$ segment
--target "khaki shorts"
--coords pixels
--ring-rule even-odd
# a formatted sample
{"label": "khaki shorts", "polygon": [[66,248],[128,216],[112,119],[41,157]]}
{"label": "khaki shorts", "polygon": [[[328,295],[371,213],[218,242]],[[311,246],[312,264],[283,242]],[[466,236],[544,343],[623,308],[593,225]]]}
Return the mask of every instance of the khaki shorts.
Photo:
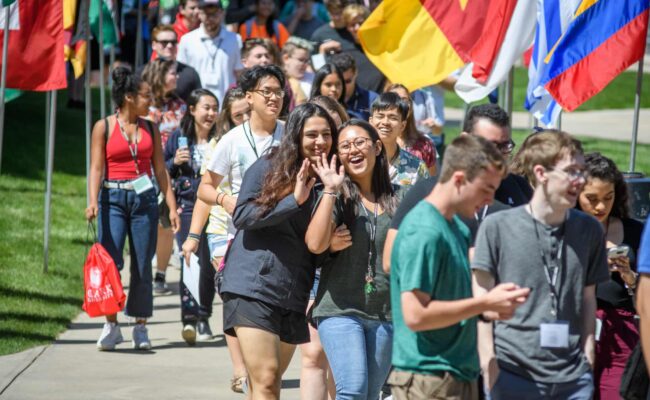
{"label": "khaki shorts", "polygon": [[392,391],[392,395],[395,400],[413,400],[436,399],[461,400],[478,400],[478,389],[476,381],[466,382],[456,380],[450,373],[441,371],[439,375],[429,375],[393,370],[390,375],[387,382],[391,387]]}

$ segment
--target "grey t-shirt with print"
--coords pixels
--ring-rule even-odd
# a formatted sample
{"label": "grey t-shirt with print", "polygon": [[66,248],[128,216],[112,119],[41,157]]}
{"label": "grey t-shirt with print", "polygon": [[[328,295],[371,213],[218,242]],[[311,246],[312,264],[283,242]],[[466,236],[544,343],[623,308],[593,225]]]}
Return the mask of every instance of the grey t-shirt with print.
{"label": "grey t-shirt with print", "polygon": [[[495,283],[510,282],[532,289],[527,301],[517,309],[513,319],[495,322],[494,335],[496,357],[500,368],[535,381],[547,383],[573,382],[590,369],[581,345],[583,288],[609,280],[604,233],[600,223],[594,218],[574,209],[569,210],[568,217],[561,227],[550,227],[532,219],[525,205],[488,216],[479,228],[472,268],[490,272],[495,278]],[[569,347],[565,349],[540,348],[540,324],[556,321],[569,321]],[[548,262],[552,253],[555,259],[559,251],[559,270],[556,285],[559,297],[557,319],[551,313],[551,291],[540,249]]]}

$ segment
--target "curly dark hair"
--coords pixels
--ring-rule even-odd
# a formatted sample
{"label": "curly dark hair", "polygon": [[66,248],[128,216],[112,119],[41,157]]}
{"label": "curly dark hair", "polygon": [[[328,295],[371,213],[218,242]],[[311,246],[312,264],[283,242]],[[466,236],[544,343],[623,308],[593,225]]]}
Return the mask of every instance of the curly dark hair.
{"label": "curly dark hair", "polygon": [[[585,178],[587,182],[591,179],[597,179],[614,184],[614,201],[610,215],[622,219],[629,218],[629,200],[627,188],[623,175],[612,160],[604,156],[598,152],[593,152],[585,155]],[[577,208],[580,208],[578,201]]]}
{"label": "curly dark hair", "polygon": [[467,114],[463,124],[463,131],[467,133],[473,134],[474,127],[478,120],[483,118],[500,127],[506,128],[510,128],[510,121],[507,112],[497,105],[488,103],[489,104],[482,104],[472,107]]}
{"label": "curly dark hair", "polygon": [[[395,191],[390,179],[389,172],[389,164],[385,149],[382,145],[380,154],[376,158],[376,162],[372,171],[371,189],[375,197],[376,201],[386,213],[392,217],[397,207],[397,199],[395,196]],[[342,188],[343,216],[343,222],[348,226],[352,226],[354,219],[359,213],[359,205],[361,201],[359,188],[355,182],[346,174]],[[350,127],[358,127],[366,131],[374,144],[381,140],[379,135],[374,127],[368,122],[358,119],[352,119],[340,125],[339,132]]]}
{"label": "curly dark hair", "polygon": [[264,185],[259,196],[255,201],[260,210],[260,216],[266,215],[285,197],[293,192],[297,175],[301,167],[303,160],[301,153],[302,141],[304,125],[309,118],[316,117],[324,118],[328,123],[332,136],[333,143],[328,156],[328,160],[336,151],[338,133],[336,125],[327,110],[318,105],[311,103],[305,103],[295,108],[289,115],[281,141],[280,145],[271,149],[267,156],[270,161],[270,166],[263,180]]}
{"label": "curly dark hair", "polygon": [[111,96],[115,104],[119,107],[123,106],[127,95],[136,95],[143,81],[140,75],[136,74],[128,67],[121,66],[115,68],[112,73],[113,85],[111,92]]}

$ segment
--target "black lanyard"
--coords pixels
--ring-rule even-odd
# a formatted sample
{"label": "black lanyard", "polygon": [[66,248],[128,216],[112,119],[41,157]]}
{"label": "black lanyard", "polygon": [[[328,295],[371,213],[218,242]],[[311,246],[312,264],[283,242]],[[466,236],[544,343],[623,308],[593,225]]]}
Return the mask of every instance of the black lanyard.
{"label": "black lanyard", "polygon": [[548,262],[544,252],[537,226],[538,223],[533,214],[532,206],[530,206],[530,214],[533,221],[538,247],[542,261],[544,265],[545,276],[551,293],[551,301],[552,305],[551,310],[551,314],[553,317],[557,317],[559,309],[559,285],[557,284],[557,280],[562,262],[562,257],[564,242],[564,233],[566,217],[560,228],[562,234],[559,243],[557,254],[553,256],[552,252],[549,252]]}
{"label": "black lanyard", "polygon": [[138,150],[138,143],[137,139],[138,131],[138,124],[136,123],[135,139],[133,145],[133,147],[130,139],[126,133],[123,126],[120,123],[119,119],[116,116],[116,122],[122,135],[126,141],[131,155],[135,165],[136,175],[140,175],[138,160],[137,156]]}
{"label": "black lanyard", "polygon": [[[249,143],[257,159],[259,159],[259,155],[256,147],[256,143],[250,126],[250,122],[248,122],[248,133],[246,130],[246,126],[247,122],[242,123],[242,128],[244,132],[244,135]],[[262,153],[266,152],[267,149],[272,146],[275,139],[275,133],[277,126],[276,122],[276,126],[271,134],[271,143],[264,149]]]}
{"label": "black lanyard", "polygon": [[221,44],[222,44],[223,38],[219,37],[216,44],[216,51],[212,52],[210,51],[210,47],[205,43],[208,42],[213,42],[214,44],[214,39],[209,37],[203,37],[202,40],[203,45],[211,60],[211,67],[213,71],[211,72],[214,72],[215,65],[216,59],[218,55]]}
{"label": "black lanyard", "polygon": [[367,210],[362,201],[360,201],[360,207],[364,212],[370,224],[370,241],[368,255],[368,265],[365,279],[366,283],[364,289],[365,293],[368,294],[374,293],[376,290],[374,279],[375,273],[375,266],[373,262],[372,263],[373,249],[375,247],[378,213],[378,205],[376,202],[374,205],[374,220],[371,220]]}

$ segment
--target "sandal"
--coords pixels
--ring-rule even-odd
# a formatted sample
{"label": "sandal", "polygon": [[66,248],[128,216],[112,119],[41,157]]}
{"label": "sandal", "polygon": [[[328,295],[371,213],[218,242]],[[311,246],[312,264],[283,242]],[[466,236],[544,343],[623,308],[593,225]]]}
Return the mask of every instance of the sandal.
{"label": "sandal", "polygon": [[241,376],[239,377],[233,377],[231,380],[231,389],[233,392],[240,393],[246,393],[247,391],[247,376]]}

